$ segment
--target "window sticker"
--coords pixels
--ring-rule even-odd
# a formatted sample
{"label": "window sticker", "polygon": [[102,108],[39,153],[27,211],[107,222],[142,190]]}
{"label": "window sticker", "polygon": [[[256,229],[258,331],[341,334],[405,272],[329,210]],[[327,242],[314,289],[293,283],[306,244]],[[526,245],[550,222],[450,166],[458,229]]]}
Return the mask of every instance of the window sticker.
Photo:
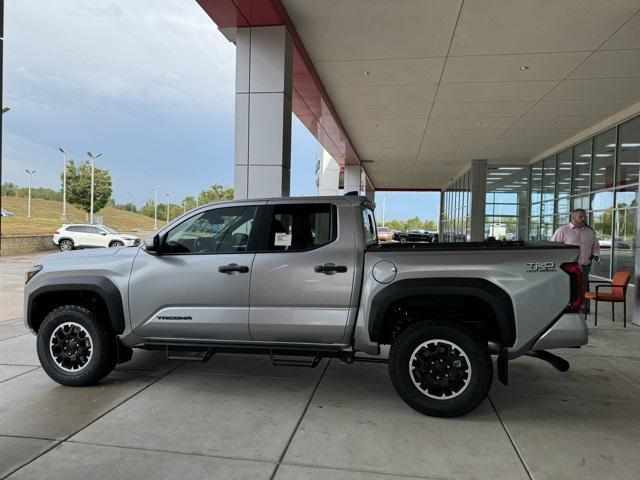
{"label": "window sticker", "polygon": [[291,246],[292,240],[292,235],[284,232],[276,232],[274,236],[274,246],[283,246],[287,247]]}

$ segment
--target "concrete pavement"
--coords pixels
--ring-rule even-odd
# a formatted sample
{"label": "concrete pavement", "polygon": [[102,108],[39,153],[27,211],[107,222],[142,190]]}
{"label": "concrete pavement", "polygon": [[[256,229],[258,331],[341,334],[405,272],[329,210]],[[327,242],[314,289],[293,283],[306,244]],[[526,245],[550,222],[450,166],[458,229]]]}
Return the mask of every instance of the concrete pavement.
{"label": "concrete pavement", "polygon": [[171,478],[388,480],[414,478],[447,479],[497,478],[511,479],[598,478],[636,479],[640,470],[640,416],[640,328],[621,329],[621,322],[611,323],[610,310],[603,307],[599,327],[592,327],[589,346],[565,353],[573,368],[564,374],[533,358],[520,359],[511,363],[509,388],[495,382],[489,398],[475,412],[458,419],[435,419],[415,413],[398,398],[389,381],[385,364],[342,364],[335,360],[322,362],[316,369],[272,367],[266,357],[217,355],[205,364],[168,361],[158,352],[135,351],[133,360],[121,366],[96,387],[66,388],[51,381],[38,365],[34,337],[21,326],[23,272],[37,256],[0,258],[0,478]]}

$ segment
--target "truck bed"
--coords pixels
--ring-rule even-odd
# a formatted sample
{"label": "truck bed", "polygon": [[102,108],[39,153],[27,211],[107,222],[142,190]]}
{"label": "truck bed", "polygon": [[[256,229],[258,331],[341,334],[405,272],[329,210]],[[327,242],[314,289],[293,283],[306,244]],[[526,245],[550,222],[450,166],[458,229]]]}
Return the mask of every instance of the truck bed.
{"label": "truck bed", "polygon": [[452,242],[430,243],[425,242],[413,243],[382,243],[368,247],[366,251],[389,252],[405,252],[413,250],[422,251],[459,251],[482,250],[523,250],[554,249],[578,249],[577,246],[566,245],[554,242],[536,242],[514,241],[497,241],[465,242]]}

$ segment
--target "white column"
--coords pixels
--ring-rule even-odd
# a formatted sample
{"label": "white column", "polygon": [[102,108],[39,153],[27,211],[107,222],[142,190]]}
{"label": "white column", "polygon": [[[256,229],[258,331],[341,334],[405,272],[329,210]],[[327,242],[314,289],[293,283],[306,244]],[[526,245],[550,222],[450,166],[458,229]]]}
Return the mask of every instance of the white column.
{"label": "white column", "polygon": [[316,169],[316,194],[319,196],[332,196],[338,194],[339,186],[339,182],[340,166],[323,147],[319,147]]}
{"label": "white column", "polygon": [[485,233],[484,229],[486,202],[486,186],[487,164],[486,160],[482,159],[476,159],[472,162],[470,178],[471,188],[470,196],[471,200],[470,210],[471,236],[471,241],[483,241]]}
{"label": "white column", "polygon": [[359,192],[360,195],[364,190],[362,179],[363,174],[362,169],[360,165],[345,165],[344,170],[344,180],[343,185],[344,189],[344,193],[355,191]]}
{"label": "white column", "polygon": [[235,198],[250,198],[276,196],[288,196],[290,189],[291,122],[292,56],[292,39],[285,26],[239,28],[236,33],[236,91],[235,146]]}

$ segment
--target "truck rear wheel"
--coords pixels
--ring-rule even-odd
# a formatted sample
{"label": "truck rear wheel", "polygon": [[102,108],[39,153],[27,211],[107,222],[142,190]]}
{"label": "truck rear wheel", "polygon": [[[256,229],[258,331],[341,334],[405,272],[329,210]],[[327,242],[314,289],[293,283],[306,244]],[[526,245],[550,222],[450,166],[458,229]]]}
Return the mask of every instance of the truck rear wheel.
{"label": "truck rear wheel", "polygon": [[400,397],[412,408],[424,414],[439,417],[456,417],[466,414],[478,406],[485,398],[491,385],[493,373],[493,365],[486,346],[473,332],[461,326],[438,322],[426,321],[410,326],[401,333],[391,347],[389,358],[389,369],[391,380]]}
{"label": "truck rear wheel", "polygon": [[44,319],[37,333],[37,352],[41,365],[50,378],[63,385],[74,386],[94,385],[111,372],[115,366],[117,358],[115,339],[107,328],[94,313],[82,306],[76,305],[66,305],[55,308]]}

